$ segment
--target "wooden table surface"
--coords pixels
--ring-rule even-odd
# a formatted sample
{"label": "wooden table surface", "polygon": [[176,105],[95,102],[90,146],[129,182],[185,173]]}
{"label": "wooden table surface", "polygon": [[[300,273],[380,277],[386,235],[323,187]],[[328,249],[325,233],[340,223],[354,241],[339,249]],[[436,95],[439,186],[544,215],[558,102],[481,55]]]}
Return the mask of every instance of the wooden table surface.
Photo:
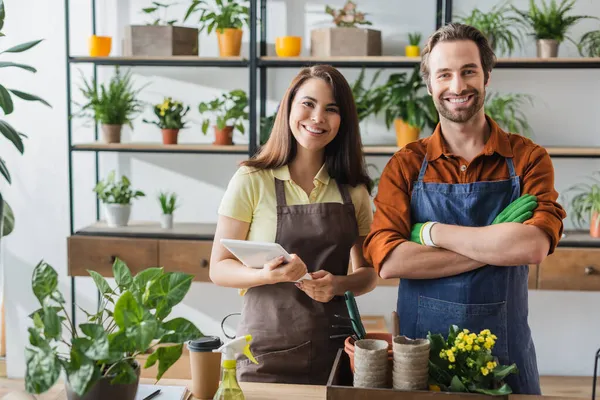
{"label": "wooden table surface", "polygon": [[[313,399],[326,400],[326,386],[320,386],[247,383],[241,382],[241,386],[247,400],[309,400]],[[592,377],[562,377],[545,376],[541,378],[542,392],[545,396],[554,396],[558,398],[568,399],[581,398],[591,399]],[[0,398],[9,393],[23,390],[23,379],[0,379]],[[35,397],[39,400],[66,400],[63,383],[59,383],[48,392]],[[174,385],[183,386],[188,384],[188,380],[164,379],[159,382],[159,385]],[[141,383],[148,384],[154,384],[154,379],[141,379]],[[534,396],[527,396],[522,398],[532,399]],[[598,384],[597,392],[600,391],[600,384]],[[522,396],[514,396],[515,400]]]}

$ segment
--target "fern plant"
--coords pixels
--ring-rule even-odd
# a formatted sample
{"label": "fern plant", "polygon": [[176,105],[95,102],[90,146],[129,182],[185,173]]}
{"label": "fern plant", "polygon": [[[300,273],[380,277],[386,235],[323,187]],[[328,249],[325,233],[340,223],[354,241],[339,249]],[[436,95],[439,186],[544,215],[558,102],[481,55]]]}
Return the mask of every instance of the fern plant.
{"label": "fern plant", "polygon": [[486,114],[499,124],[502,129],[508,132],[517,133],[527,137],[532,137],[532,130],[523,111],[523,107],[527,104],[533,105],[533,97],[530,95],[517,93],[501,95],[497,93],[490,93],[486,99],[484,107]]}
{"label": "fern plant", "polygon": [[374,88],[375,83],[378,79],[383,69],[377,70],[372,78],[368,87],[366,87],[364,83],[365,79],[365,68],[363,67],[358,77],[351,87],[358,115],[359,122],[362,121],[370,115],[374,113],[377,108],[376,90]]}
{"label": "fern plant", "polygon": [[[565,194],[573,192],[576,193],[570,202],[571,213],[569,213],[572,220],[577,226],[582,227],[584,223],[590,224],[594,220],[594,216],[600,214],[600,171],[595,171],[588,179],[591,183],[579,183],[568,188]],[[595,229],[597,229],[600,222],[600,217],[595,217]]]}
{"label": "fern plant", "polygon": [[579,54],[583,57],[600,57],[600,30],[586,32],[581,38],[577,46]]}

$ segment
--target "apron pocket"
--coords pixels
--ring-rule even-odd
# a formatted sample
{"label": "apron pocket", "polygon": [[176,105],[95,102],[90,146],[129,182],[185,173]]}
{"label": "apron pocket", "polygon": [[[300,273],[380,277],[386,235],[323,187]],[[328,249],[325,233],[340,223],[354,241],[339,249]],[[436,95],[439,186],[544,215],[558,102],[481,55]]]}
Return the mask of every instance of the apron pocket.
{"label": "apron pocket", "polygon": [[472,332],[478,334],[481,330],[488,329],[498,337],[491,352],[502,361],[508,361],[507,315],[506,302],[479,304],[468,304],[456,303],[420,296],[419,298],[416,333],[418,338],[426,338],[429,332],[442,334],[446,339],[451,325],[456,325],[462,329],[468,329]]}
{"label": "apron pocket", "polygon": [[291,348],[267,352],[254,357],[259,364],[255,364],[246,358],[237,362],[237,367],[242,381],[274,382],[281,383],[300,383],[307,382],[310,377],[311,361],[311,341],[307,341],[297,346]]}

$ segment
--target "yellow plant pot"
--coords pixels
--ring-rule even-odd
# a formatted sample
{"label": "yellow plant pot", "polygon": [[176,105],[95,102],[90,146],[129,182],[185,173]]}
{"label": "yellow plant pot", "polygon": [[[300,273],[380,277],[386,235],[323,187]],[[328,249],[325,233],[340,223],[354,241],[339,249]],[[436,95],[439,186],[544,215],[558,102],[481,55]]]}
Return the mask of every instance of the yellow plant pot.
{"label": "yellow plant pot", "polygon": [[401,119],[394,119],[394,126],[396,131],[397,145],[400,149],[401,148],[414,141],[418,140],[420,132],[420,129],[412,126],[408,124]]}
{"label": "yellow plant pot", "polygon": [[111,51],[112,37],[108,36],[100,36],[92,35],[89,39],[89,53],[91,57],[105,57],[109,55]]}
{"label": "yellow plant pot", "polygon": [[409,46],[405,46],[405,55],[408,57],[416,57],[420,56],[420,47],[415,45],[407,45]]}
{"label": "yellow plant pot", "polygon": [[219,50],[220,56],[224,57],[235,56],[239,56],[240,54],[243,31],[240,29],[230,28],[226,28],[221,32],[218,30],[216,31],[218,40]]}
{"label": "yellow plant pot", "polygon": [[281,37],[277,37],[275,41],[275,46],[276,54],[280,57],[295,57],[300,55],[302,47],[302,38],[298,36],[283,36]]}

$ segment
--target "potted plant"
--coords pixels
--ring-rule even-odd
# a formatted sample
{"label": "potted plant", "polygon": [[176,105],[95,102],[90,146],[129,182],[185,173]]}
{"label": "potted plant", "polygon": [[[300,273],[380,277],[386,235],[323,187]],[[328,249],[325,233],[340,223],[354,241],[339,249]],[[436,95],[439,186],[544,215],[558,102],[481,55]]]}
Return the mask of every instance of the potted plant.
{"label": "potted plant", "polygon": [[600,220],[599,216],[600,210],[600,172],[594,172],[589,179],[591,183],[579,183],[567,189],[566,193],[574,192],[576,193],[570,203],[571,213],[570,213],[572,221],[580,228],[585,222],[589,222],[589,228],[590,236],[600,239]]}
{"label": "potted plant", "polygon": [[592,31],[588,31],[582,36],[577,46],[579,54],[583,57],[600,57],[600,30],[596,30]]}
{"label": "potted plant", "polygon": [[154,56],[158,57],[181,56],[197,56],[199,52],[198,28],[176,26],[177,19],[168,20],[167,17],[168,8],[177,3],[168,3],[153,1],[151,6],[142,9],[142,13],[150,17],[151,21],[143,25],[130,25],[126,27],[123,43],[123,52],[125,56]]}
{"label": "potted plant", "polygon": [[241,45],[243,34],[242,28],[249,25],[249,8],[246,1],[228,0],[218,0],[215,4],[216,8],[209,6],[209,2],[205,0],[193,0],[185,15],[184,20],[185,22],[193,13],[200,12],[199,21],[200,25],[199,32],[203,32],[205,28],[210,35],[214,29],[217,35],[219,49],[219,53],[221,57],[234,56],[239,56],[241,51]]}
{"label": "potted plant", "polygon": [[521,134],[526,137],[531,137],[532,133],[531,128],[523,111],[524,106],[528,103],[533,106],[533,99],[531,95],[517,93],[501,95],[497,93],[489,93],[485,101],[484,107],[486,114],[499,124],[501,128],[508,132]]}
{"label": "potted plant", "polygon": [[424,84],[419,74],[417,66],[410,77],[404,72],[390,75],[386,84],[376,88],[375,101],[375,115],[383,111],[387,128],[389,129],[393,123],[396,131],[397,146],[402,147],[411,142],[417,140],[422,129],[427,126],[433,128],[437,125],[439,117],[431,96],[426,93]]}
{"label": "potted plant", "polygon": [[512,6],[513,9],[517,12],[522,23],[530,28],[534,32],[530,33],[537,39],[537,57],[544,58],[557,57],[560,43],[567,39],[571,40],[566,34],[579,20],[587,18],[595,18],[595,17],[584,15],[567,15],[574,8],[575,0],[562,0],[559,6],[555,0],[551,0],[550,6],[546,4],[545,0],[541,0],[542,4],[541,8],[536,5],[534,0],[530,0],[530,6],[528,11],[521,11]]}
{"label": "potted plant", "polygon": [[161,227],[165,229],[173,229],[173,213],[179,206],[177,203],[177,197],[176,193],[161,192],[158,197],[159,202],[162,210],[161,219]]}
{"label": "potted plant", "polygon": [[133,85],[131,71],[122,74],[118,65],[107,86],[103,84],[98,85],[96,81],[92,80],[89,82],[82,76],[83,84],[80,88],[81,93],[87,101],[84,105],[77,104],[82,108],[75,116],[80,117],[90,118],[101,124],[103,139],[104,143],[120,143],[122,130],[123,125],[127,125],[133,130],[132,120],[142,111],[144,103],[136,98],[144,87],[134,90]]}
{"label": "potted plant", "polygon": [[361,122],[375,112],[377,99],[376,96],[377,92],[375,89],[375,83],[378,79],[383,69],[378,69],[373,76],[368,87],[366,87],[364,83],[365,77],[365,68],[363,67],[358,77],[354,82],[351,87],[352,92],[357,110],[359,122]]}
{"label": "potted plant", "polygon": [[348,0],[342,9],[337,10],[327,5],[324,12],[332,16],[335,27],[319,28],[311,31],[311,56],[318,57],[343,56],[381,56],[382,52],[382,40],[381,31],[372,29],[360,28],[359,25],[372,25],[372,23],[365,18],[367,14],[357,11],[357,6],[355,2]]}
{"label": "potted plant", "polygon": [[[215,138],[214,145],[232,145],[233,130],[237,128],[243,135],[246,131],[242,122],[248,119],[248,110],[247,112],[248,102],[246,92],[238,89],[223,94],[209,102],[201,102],[198,107],[200,114],[213,113],[216,117],[216,123],[214,126]],[[204,119],[202,125],[202,132],[206,135],[211,122],[210,117]]]}
{"label": "potted plant", "polygon": [[154,105],[153,109],[154,113],[158,119],[158,121],[149,121],[143,118],[143,122],[157,125],[161,129],[163,141],[163,144],[178,144],[178,132],[186,127],[186,122],[183,121],[183,117],[189,112],[190,108],[189,106],[184,106],[182,102],[173,100],[171,97],[166,97],[162,103]]}
{"label": "potted plant", "polygon": [[484,12],[477,8],[474,8],[469,15],[458,16],[457,21],[461,23],[473,26],[482,32],[486,37],[494,52],[510,55],[518,47],[522,47],[523,27],[520,19],[508,2],[504,2],[495,6],[489,10]]}
{"label": "potted plant", "polygon": [[113,288],[98,272],[88,270],[102,298],[98,309],[90,312],[83,310],[86,315],[86,322],[75,327],[65,308],[64,296],[58,288],[58,275],[51,265],[42,260],[34,269],[32,277],[32,289],[41,307],[32,313],[33,326],[28,328],[30,345],[25,350],[26,363],[25,386],[27,392],[34,394],[44,393],[54,386],[63,370],[66,376],[65,383],[68,400],[135,400],[142,366],[135,359],[150,352],[143,368],[149,368],[158,362],[157,382],[180,357],[185,342],[204,336],[192,322],[180,317],[167,320],[173,308],[182,301],[190,288],[193,276],[178,272],[165,272],[163,267],[142,269],[134,277],[125,262],[117,258],[112,267],[115,284]]}
{"label": "potted plant", "polygon": [[98,182],[93,190],[105,206],[105,210],[107,217],[107,223],[109,227],[118,227],[127,226],[129,220],[131,209],[131,201],[136,198],[145,196],[144,192],[137,190],[135,191],[131,189],[131,182],[124,174],[119,182],[115,180],[115,171],[113,170],[108,175],[106,180]]}
{"label": "potted plant", "polygon": [[408,57],[419,57],[420,53],[420,43],[422,38],[422,34],[420,32],[416,32],[414,33],[410,33],[408,34],[409,40],[409,45],[405,46],[405,55]]}

